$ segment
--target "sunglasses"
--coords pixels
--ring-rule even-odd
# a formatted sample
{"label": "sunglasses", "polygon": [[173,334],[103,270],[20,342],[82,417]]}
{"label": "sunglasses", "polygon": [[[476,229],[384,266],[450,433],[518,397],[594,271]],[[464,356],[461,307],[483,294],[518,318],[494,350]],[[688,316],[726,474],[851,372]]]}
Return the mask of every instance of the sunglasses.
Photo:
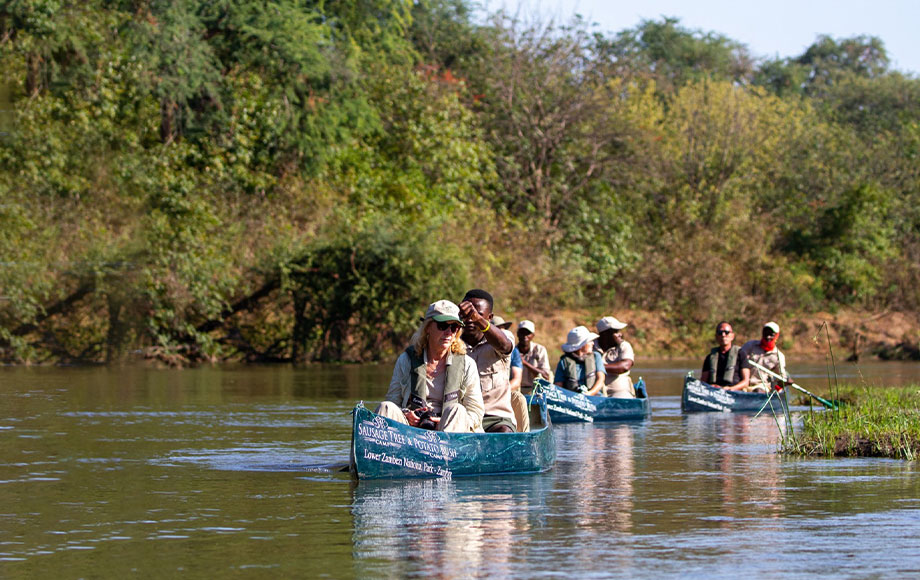
{"label": "sunglasses", "polygon": [[716,333],[718,335],[728,335],[732,333],[732,330],[717,330]]}
{"label": "sunglasses", "polygon": [[458,323],[454,323],[443,321],[436,321],[436,326],[439,331],[444,331],[449,329],[453,332],[457,332],[462,326]]}

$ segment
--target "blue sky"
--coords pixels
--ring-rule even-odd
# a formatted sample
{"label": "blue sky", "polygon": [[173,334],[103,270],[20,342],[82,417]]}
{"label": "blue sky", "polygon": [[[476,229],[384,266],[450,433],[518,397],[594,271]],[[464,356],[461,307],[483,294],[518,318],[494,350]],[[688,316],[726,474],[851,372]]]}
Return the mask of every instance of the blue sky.
{"label": "blue sky", "polygon": [[523,6],[522,13],[535,12],[565,23],[576,12],[599,25],[599,31],[615,32],[634,27],[642,20],[671,16],[679,18],[683,27],[719,33],[747,45],[755,57],[781,57],[798,56],[822,33],[838,38],[860,35],[878,36],[884,43],[893,68],[920,76],[920,34],[916,30],[920,23],[920,0],[812,0],[756,2],[741,0],[543,0],[539,3],[492,0],[484,0],[488,9]]}

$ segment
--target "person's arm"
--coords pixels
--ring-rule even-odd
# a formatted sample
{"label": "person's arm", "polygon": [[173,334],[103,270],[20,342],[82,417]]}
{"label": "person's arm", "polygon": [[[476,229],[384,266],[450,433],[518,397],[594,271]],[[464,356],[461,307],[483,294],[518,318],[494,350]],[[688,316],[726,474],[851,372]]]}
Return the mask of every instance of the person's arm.
{"label": "person's arm", "polygon": [[623,374],[630,371],[634,363],[635,355],[630,343],[626,341],[622,341],[619,347],[619,356],[620,360],[612,363],[605,363],[605,369],[608,375],[612,374],[617,375]]}
{"label": "person's arm", "polygon": [[783,377],[786,384],[789,384],[793,382],[786,369],[786,363],[785,358],[783,353],[778,351],[778,358],[779,366],[778,373]]}
{"label": "person's arm", "polygon": [[401,408],[405,405],[407,399],[406,394],[409,388],[410,382],[410,363],[408,355],[404,352],[398,358],[394,366],[393,373],[388,391],[383,399],[389,401]]}
{"label": "person's arm", "polygon": [[708,384],[712,384],[710,377],[710,371],[708,362],[709,358],[707,357],[704,361],[703,366],[701,371],[700,380]]}
{"label": "person's arm", "polygon": [[556,367],[553,380],[555,386],[562,388],[564,388],[565,379],[566,377],[565,368],[561,358]]}
{"label": "person's arm", "polygon": [[461,318],[472,321],[481,331],[485,329],[483,333],[485,340],[498,352],[502,354],[509,354],[514,347],[513,341],[509,338],[510,333],[491,324],[491,321],[482,317],[469,301],[465,301],[460,303],[459,307],[461,314]]}
{"label": "person's arm", "polygon": [[741,380],[735,384],[724,388],[727,390],[739,391],[749,386],[751,374],[751,368],[747,354],[742,350],[738,355],[738,364],[741,368],[740,372],[741,376]]}
{"label": "person's arm", "polygon": [[595,395],[600,392],[605,384],[606,374],[605,376],[603,361],[598,352],[592,353],[595,358],[596,376],[594,385],[584,394],[589,395]]}
{"label": "person's arm", "polygon": [[522,357],[521,361],[523,366],[529,370],[529,371],[535,375],[542,376],[547,379],[549,378],[549,373],[548,371],[544,373],[541,369],[535,366]]}
{"label": "person's arm", "polygon": [[625,359],[612,363],[605,363],[604,368],[607,374],[614,374],[619,375],[628,372],[632,368],[634,360],[629,359]]}
{"label": "person's arm", "polygon": [[488,343],[498,352],[509,356],[514,348],[514,343],[511,337],[510,331],[498,328],[490,324],[488,331],[484,335]]}
{"label": "person's arm", "polygon": [[539,356],[537,360],[538,365],[541,376],[548,381],[550,378],[551,369],[546,349],[541,344],[541,348]]}
{"label": "person's arm", "polygon": [[725,390],[729,390],[736,391],[742,390],[747,387],[750,383],[751,370],[748,368],[741,368],[741,381],[735,384],[725,388]]}
{"label": "person's arm", "polygon": [[464,356],[465,372],[463,381],[466,388],[464,396],[461,404],[466,410],[470,417],[470,423],[474,430],[480,429],[484,413],[484,403],[481,390],[480,378],[477,365],[471,358]]}
{"label": "person's arm", "polygon": [[520,390],[522,381],[523,373],[522,367],[518,367],[514,366],[516,367],[511,367],[511,372],[510,383],[511,389],[516,391]]}

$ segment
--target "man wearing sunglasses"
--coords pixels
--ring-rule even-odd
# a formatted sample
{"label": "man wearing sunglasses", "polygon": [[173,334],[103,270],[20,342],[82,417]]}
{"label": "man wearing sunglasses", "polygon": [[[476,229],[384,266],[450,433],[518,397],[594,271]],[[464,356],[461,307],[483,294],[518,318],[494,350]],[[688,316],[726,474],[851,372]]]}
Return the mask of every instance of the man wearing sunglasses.
{"label": "man wearing sunglasses", "polygon": [[731,324],[725,320],[716,325],[715,339],[718,346],[712,349],[704,361],[701,376],[701,381],[730,390],[743,390],[749,385],[751,370],[747,354],[737,346],[733,345],[734,334]]}
{"label": "man wearing sunglasses", "polygon": [[478,369],[485,412],[482,421],[482,427],[487,432],[513,432],[518,429],[511,401],[510,368],[511,353],[514,347],[511,333],[492,324],[494,302],[490,293],[480,289],[474,289],[467,292],[459,306],[460,317],[464,322],[464,328],[461,337],[467,346],[467,355],[475,361]]}

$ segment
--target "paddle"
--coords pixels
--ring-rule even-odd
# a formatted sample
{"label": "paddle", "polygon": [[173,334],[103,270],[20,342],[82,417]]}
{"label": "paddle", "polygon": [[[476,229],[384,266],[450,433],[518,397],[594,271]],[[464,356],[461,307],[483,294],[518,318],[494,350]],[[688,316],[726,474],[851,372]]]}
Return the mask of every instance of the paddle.
{"label": "paddle", "polygon": [[749,359],[749,363],[756,368],[792,387],[815,399],[830,409],[837,409],[837,404],[822,398],[814,394],[800,386],[794,383],[786,383],[787,379]]}

